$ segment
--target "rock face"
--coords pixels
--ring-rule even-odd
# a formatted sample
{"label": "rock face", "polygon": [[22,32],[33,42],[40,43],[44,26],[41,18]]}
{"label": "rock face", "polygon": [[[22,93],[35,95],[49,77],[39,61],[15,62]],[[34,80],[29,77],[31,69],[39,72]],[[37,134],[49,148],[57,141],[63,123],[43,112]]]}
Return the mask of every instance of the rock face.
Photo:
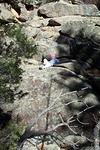
{"label": "rock face", "polygon": [[84,3],[91,4],[89,3],[93,4],[97,4],[95,5],[100,6],[100,1],[98,0],[83,0]]}
{"label": "rock face", "polygon": [[[71,95],[69,94],[68,97],[69,97],[67,100],[67,93],[70,93],[70,91],[73,91],[73,89],[79,90],[84,87],[86,87],[89,85],[83,82],[82,81],[82,80],[77,77],[72,76],[68,77],[67,78],[67,74],[70,74],[71,76],[71,72],[66,69],[70,67],[74,70],[74,65],[72,62],[71,64],[69,63],[65,65],[65,69],[62,68],[64,67],[59,68],[59,67],[52,68],[45,70],[39,70],[39,65],[30,65],[27,63],[22,65],[23,69],[25,68],[25,72],[23,75],[23,81],[20,86],[19,91],[22,90],[23,92],[28,94],[24,97],[20,99],[20,104],[17,100],[15,103],[17,105],[17,109],[15,110],[16,116],[17,114],[22,118],[23,122],[30,124],[30,121],[32,121],[37,118],[38,114],[39,113],[40,113],[45,109],[48,102],[49,100],[49,104],[50,106],[53,102],[55,105],[54,107],[58,107],[58,108],[55,112],[55,108],[53,113],[53,109],[52,111],[53,119],[51,116],[52,124],[54,121],[54,125],[59,119],[59,115],[57,119],[56,113],[62,112],[66,114],[67,113],[63,106],[63,103],[66,103],[73,100],[72,97],[74,97],[74,100],[76,101],[78,100],[78,96],[77,98],[76,93]],[[96,104],[98,104],[98,102],[95,96],[90,92],[89,92],[84,100],[84,102],[91,103],[92,106],[92,102]],[[77,113],[78,112],[78,108],[85,106],[86,105],[82,102],[77,102],[72,104],[73,109],[74,107],[73,112],[74,114],[76,111],[74,113],[74,109],[77,109]],[[37,124],[40,126],[45,126],[45,117],[43,116],[41,123]],[[89,102],[89,97],[91,97],[91,102]],[[54,112],[55,116],[53,114]],[[61,104],[61,107],[59,107],[60,106]],[[33,116],[32,118],[30,117]],[[65,76],[65,80],[64,78]],[[30,112],[29,110],[30,108]]]}
{"label": "rock face", "polygon": [[[97,98],[91,91],[91,89],[87,90],[83,90],[82,94],[80,89],[88,87],[91,88],[87,83],[82,81],[83,80],[77,77],[78,76],[75,77],[71,71],[70,73],[70,69],[74,71],[74,63],[70,64],[71,63],[66,63],[65,66],[65,70],[63,67],[59,68],[59,67],[52,68],[45,70],[39,70],[38,67],[40,66],[33,64],[34,65],[30,65],[27,63],[23,64],[22,66],[24,70],[25,71],[23,75],[23,80],[20,86],[19,91],[22,90],[24,96],[24,93],[28,93],[19,100],[15,100],[14,107],[16,108],[13,112],[14,117],[17,116],[22,120],[22,123],[30,126],[35,120],[37,123],[34,127],[33,125],[33,130],[44,129],[46,125],[46,115],[45,110],[49,107],[50,107],[49,116],[49,128],[53,128],[57,125],[61,123],[61,119],[60,116],[62,116],[65,122],[66,121],[70,118],[70,117],[79,113],[82,108],[84,108],[86,104],[90,106],[99,104]],[[68,136],[69,134],[73,134],[74,131],[70,131],[67,127],[63,130],[62,128],[62,137],[63,135],[62,141],[67,140],[73,141],[79,139],[79,137],[73,137],[71,135],[70,140]],[[85,132],[83,129],[85,135],[89,137],[91,135],[89,130]],[[81,115],[81,117],[84,121],[85,123],[85,117],[88,118],[87,114],[83,114],[85,115]],[[81,145],[82,144],[87,143],[85,142],[87,141],[83,139],[82,143],[80,140]],[[80,130],[72,128],[76,132],[80,133]],[[80,92],[78,93],[80,96],[77,96],[77,92],[72,92],[75,90]],[[68,102],[72,103],[67,108],[67,103],[70,103]],[[57,133],[60,137],[60,133],[58,129]],[[23,148],[23,150],[25,149],[25,148],[26,143]],[[90,122],[89,121],[87,122],[91,123],[91,119]],[[80,98],[81,96],[81,101],[80,102]],[[68,141],[69,145],[71,144]],[[48,149],[49,147],[49,143],[48,145]],[[43,113],[43,115],[40,114]],[[52,148],[53,149],[54,145]]]}
{"label": "rock face", "polygon": [[86,38],[91,39],[91,37],[94,41],[99,43],[100,41],[100,32],[99,34],[100,27],[96,26],[92,24],[88,24],[88,21],[87,23],[85,22],[69,22],[71,23],[67,23],[63,24],[61,32],[64,33],[70,34],[73,38],[74,37],[80,34],[81,32],[83,34],[84,38]]}
{"label": "rock face", "polygon": [[[13,104],[5,104],[1,106],[8,111],[12,108],[13,110],[12,115],[12,119],[17,118],[23,126],[25,131],[21,137],[22,142],[28,138],[32,138],[29,144],[28,141],[23,144],[22,150],[34,150],[38,148],[43,149],[41,143],[44,137],[44,149],[50,150],[71,149],[75,149],[77,148],[81,150],[85,149],[91,148],[91,143],[89,139],[93,140],[94,129],[100,117],[100,113],[98,108],[100,104],[98,95],[96,94],[97,86],[97,82],[100,91],[100,80],[99,76],[100,62],[99,64],[100,54],[99,50],[100,46],[100,22],[99,11],[95,5],[74,5],[67,2],[53,2],[40,6],[40,7],[30,11],[30,12],[25,9],[25,15],[23,10],[21,14],[23,17],[27,14],[26,18],[26,22],[22,23],[21,21],[18,22],[22,24],[22,32],[37,45],[38,50],[37,54],[30,59],[21,58],[21,68],[23,69],[22,80],[15,94],[15,100]],[[41,66],[42,55],[46,56],[52,54],[62,58],[63,63],[43,70],[39,70],[40,64]],[[44,136],[43,132],[52,130],[55,132],[50,132],[50,135]],[[6,40],[6,39],[1,43],[6,46],[8,41],[8,46],[10,41]],[[5,20],[7,20],[13,16],[5,16]],[[93,77],[96,75],[96,83]],[[33,132],[36,136],[32,135]],[[3,9],[1,13],[1,17],[2,15]],[[93,70],[96,68],[98,70]],[[35,143],[35,145],[30,143]]]}
{"label": "rock face", "polygon": [[[95,4],[100,10],[100,1],[99,0],[58,0],[61,2],[62,1],[63,3],[67,3],[66,2],[70,4]],[[50,3],[51,2],[55,2],[52,0],[42,0],[42,4]]]}
{"label": "rock face", "polygon": [[[12,13],[11,14],[11,10],[10,12],[8,8],[7,10],[7,5],[6,7],[2,4],[0,4],[0,22],[4,22],[2,21],[6,22],[10,22],[14,20],[14,17]],[[9,9],[9,6],[8,7]]]}
{"label": "rock face", "polygon": [[64,4],[59,2],[55,3],[51,2],[53,3],[46,4],[40,7],[38,11],[38,13],[40,16],[44,16],[45,18],[48,17],[46,18],[58,17],[72,15],[76,15],[91,16],[96,16],[94,15],[98,16],[99,14],[99,12],[96,6],[91,4],[92,5],[88,5],[88,6],[84,4],[85,5],[76,5],[66,4],[68,3]]}

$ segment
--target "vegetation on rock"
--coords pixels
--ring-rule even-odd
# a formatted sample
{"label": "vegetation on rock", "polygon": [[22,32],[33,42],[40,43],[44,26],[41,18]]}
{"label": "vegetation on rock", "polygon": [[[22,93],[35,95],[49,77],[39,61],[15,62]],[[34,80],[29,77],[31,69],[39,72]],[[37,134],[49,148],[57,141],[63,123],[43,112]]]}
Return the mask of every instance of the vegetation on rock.
{"label": "vegetation on rock", "polygon": [[[7,102],[13,101],[14,99],[14,92],[13,92],[16,88],[15,84],[18,84],[21,78],[22,70],[20,67],[20,59],[21,57],[25,57],[29,58],[33,56],[36,52],[36,48],[34,44],[30,41],[25,36],[22,32],[21,34],[21,27],[18,25],[14,25],[10,27],[9,26],[3,27],[5,28],[2,34],[2,31],[1,33],[1,37],[0,41],[1,45],[0,50],[0,85],[0,101],[2,102],[6,101]],[[2,38],[7,38],[7,40],[10,40],[10,41],[7,46],[6,40],[3,44],[2,42]],[[11,40],[11,38],[15,39],[13,40]]]}
{"label": "vegetation on rock", "polygon": [[7,35],[11,37],[14,37],[16,40],[16,42],[19,46],[19,48],[17,52],[17,56],[19,57],[23,57],[23,56],[27,58],[29,58],[33,56],[33,54],[36,54],[37,48],[36,50],[36,46],[35,46],[33,41],[28,39],[27,36],[24,35],[24,33],[22,33],[22,26],[20,25],[13,25],[13,26],[6,28],[7,32]]}
{"label": "vegetation on rock", "polygon": [[[28,39],[21,31],[22,26],[16,24],[14,25],[13,26],[11,25],[1,26],[0,35],[0,104],[5,103],[9,103],[14,102],[14,100],[15,92],[18,87],[21,80],[21,76],[23,72],[24,71],[20,68],[21,58],[22,57],[31,58],[36,52],[37,50],[33,42],[29,40]],[[16,148],[17,141],[20,135],[20,131],[22,131],[22,128],[20,128],[19,124],[12,120],[12,121],[9,120],[6,114],[1,111],[0,112],[0,128],[1,126],[0,133],[0,150],[15,150]]]}
{"label": "vegetation on rock", "polygon": [[17,143],[22,132],[22,126],[18,124],[14,121],[10,121],[8,125],[4,128],[1,130],[0,131],[0,150],[16,150],[17,144]]}

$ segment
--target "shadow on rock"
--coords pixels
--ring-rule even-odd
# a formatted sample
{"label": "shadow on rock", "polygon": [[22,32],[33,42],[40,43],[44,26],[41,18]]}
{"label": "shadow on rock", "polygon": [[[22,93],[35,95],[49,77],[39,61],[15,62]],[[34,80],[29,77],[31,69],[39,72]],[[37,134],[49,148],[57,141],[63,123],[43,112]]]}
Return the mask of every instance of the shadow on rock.
{"label": "shadow on rock", "polygon": [[7,113],[3,112],[3,111],[0,107],[0,129],[4,128],[9,122],[11,119],[11,117],[12,111],[8,111]]}

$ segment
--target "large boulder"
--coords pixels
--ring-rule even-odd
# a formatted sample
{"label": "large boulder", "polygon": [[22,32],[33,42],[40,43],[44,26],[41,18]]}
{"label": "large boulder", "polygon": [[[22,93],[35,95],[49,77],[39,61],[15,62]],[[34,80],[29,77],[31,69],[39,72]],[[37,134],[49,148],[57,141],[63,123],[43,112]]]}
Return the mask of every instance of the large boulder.
{"label": "large boulder", "polygon": [[91,39],[98,43],[100,42],[100,34],[99,30],[100,32],[100,28],[99,24],[93,23],[88,24],[88,22],[84,21],[81,21],[77,22],[67,22],[62,25],[62,27],[61,32],[65,34],[69,34],[71,37],[75,37],[79,35],[85,37],[83,38]]}
{"label": "large boulder", "polygon": [[95,4],[100,10],[100,1],[98,0],[68,0],[73,4]]}
{"label": "large boulder", "polygon": [[47,18],[58,17],[72,15],[78,15],[89,16],[93,16],[97,15],[96,16],[100,15],[98,10],[96,6],[91,4],[92,5],[74,5],[66,3],[66,4],[60,2],[56,2],[55,4],[55,2],[51,2],[51,3],[46,4],[40,7],[38,11],[38,13],[39,15],[45,17],[45,18],[49,17]]}
{"label": "large boulder", "polygon": [[71,3],[71,1],[69,0],[40,0],[42,1],[42,5],[48,3],[52,2],[63,1],[65,3]]}
{"label": "large boulder", "polygon": [[11,8],[7,5],[6,4],[6,8],[4,4],[0,4],[0,22],[3,23],[15,21],[14,20],[15,17],[14,16],[9,9]]}
{"label": "large boulder", "polygon": [[97,6],[100,10],[100,1],[98,0],[80,0],[87,4],[93,4],[97,5]]}
{"label": "large boulder", "polygon": [[[84,27],[85,30],[85,26],[88,26],[89,24],[95,28],[95,24],[98,24],[99,26],[100,22],[99,17],[90,17],[74,16],[65,16],[61,17],[49,18],[43,19],[42,17],[35,19],[37,18],[32,19],[30,22],[26,22],[30,25],[28,27],[27,23],[23,28],[23,31],[28,38],[32,38],[33,41],[34,39],[36,46],[37,44],[38,52],[38,59],[40,62],[43,54],[45,56],[51,54],[49,53],[55,54],[59,56],[59,50],[61,51],[60,56],[64,56],[68,54],[70,54],[70,46],[68,42],[68,38],[66,36],[60,37],[60,30],[64,33],[70,33],[70,36],[74,37],[75,36],[80,32],[79,28],[80,29]],[[96,35],[96,36],[99,35],[99,31]],[[58,38],[59,39],[61,43],[58,42]],[[97,28],[99,28],[98,26]],[[90,32],[90,29],[89,30]]]}
{"label": "large boulder", "polygon": [[20,0],[1,0],[0,3],[4,3],[6,6],[9,5],[15,10],[16,10],[17,13],[20,14],[20,8],[18,4],[19,4]]}

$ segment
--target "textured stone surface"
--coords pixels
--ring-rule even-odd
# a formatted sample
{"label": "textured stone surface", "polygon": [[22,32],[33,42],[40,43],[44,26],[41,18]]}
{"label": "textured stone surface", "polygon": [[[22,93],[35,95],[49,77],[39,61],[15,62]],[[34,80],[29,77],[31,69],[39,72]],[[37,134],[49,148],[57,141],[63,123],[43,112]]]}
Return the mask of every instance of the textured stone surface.
{"label": "textured stone surface", "polygon": [[76,15],[91,16],[96,16],[94,15],[98,16],[99,14],[99,12],[96,6],[91,4],[92,5],[84,5],[86,4],[82,5],[79,5],[65,4],[59,2],[55,3],[51,2],[53,3],[49,3],[44,5],[39,8],[38,13],[40,16],[49,17],[47,18],[57,17],[71,15]]}
{"label": "textured stone surface", "polygon": [[[26,149],[31,150],[37,150],[37,147],[39,148],[42,146],[40,145],[39,144],[36,148],[36,146],[32,146],[34,145],[27,143],[29,142],[26,142],[23,147],[22,150],[28,150]],[[45,150],[60,150],[60,147],[55,144],[45,144],[44,146]],[[32,140],[31,142],[33,142]]]}
{"label": "textured stone surface", "polygon": [[[20,83],[19,87],[15,93],[15,100],[13,104],[9,104],[3,105],[4,110],[13,110],[12,119],[17,118],[19,119],[21,124],[23,124],[23,128],[29,125],[35,121],[38,122],[33,126],[31,132],[33,129],[38,130],[44,130],[46,127],[46,122],[47,112],[45,112],[48,106],[46,105],[52,106],[49,112],[49,117],[48,121],[49,123],[48,128],[51,129],[57,125],[62,122],[61,115],[66,123],[70,117],[75,116],[85,108],[94,105],[98,105],[99,103],[97,96],[93,92],[89,84],[82,75],[76,75],[75,72],[80,73],[76,69],[77,64],[77,60],[74,60],[60,64],[57,66],[49,68],[43,70],[39,70],[41,62],[42,55],[57,54],[55,55],[60,56],[71,55],[71,46],[73,47],[75,43],[73,39],[83,31],[83,37],[93,40],[98,43],[100,42],[100,18],[91,16],[92,15],[98,15],[99,13],[95,5],[74,5],[70,4],[62,2],[57,2],[44,5],[39,8],[40,14],[44,16],[42,17],[37,16],[37,9],[33,11],[29,12],[24,12],[25,6],[22,10],[21,16],[26,17],[27,21],[22,28],[23,33],[37,45],[38,51],[37,55],[30,59],[26,59],[22,58],[21,63],[21,67],[24,71],[22,75],[22,80]],[[72,143],[77,142],[80,146],[81,144],[85,145],[87,141],[86,137],[93,138],[93,129],[95,124],[93,116],[90,112],[79,116],[80,121],[84,123],[90,123],[83,128],[83,125],[75,122],[71,124],[71,128],[80,135],[75,135],[71,129],[67,127],[62,128],[56,133],[58,137],[68,145],[72,145]],[[45,150],[60,150],[59,146],[57,146],[50,138],[48,143],[45,142]],[[23,150],[36,150],[36,147],[28,142],[24,143]],[[2,40],[2,44],[5,46],[9,44],[12,40],[7,37]],[[82,91],[80,90],[85,87],[89,87],[89,90]],[[69,102],[73,102],[68,106],[64,106]],[[35,143],[35,140],[31,139],[31,142]],[[39,115],[44,112],[44,113],[39,118]],[[80,134],[84,132],[84,137]],[[51,19],[54,21],[49,24]],[[9,18],[9,14],[5,17]],[[42,146],[38,143],[38,147]],[[80,3],[78,1],[73,3]],[[59,145],[61,141],[58,140]],[[46,17],[53,17],[51,18],[45,18]],[[83,16],[81,15],[89,15],[87,16]],[[72,37],[68,37],[69,34]],[[82,67],[77,69],[83,69]],[[77,127],[73,127],[74,124]],[[90,148],[92,147],[87,147],[87,149]],[[70,45],[70,40],[72,42]]]}
{"label": "textured stone surface", "polygon": [[[14,16],[9,9],[10,9],[8,5],[7,4],[6,8],[4,4],[0,4],[0,18],[1,22],[0,20],[1,24],[4,20],[4,23],[6,21],[10,22],[14,20]],[[8,8],[7,9],[7,7],[8,7]]]}
{"label": "textured stone surface", "polygon": [[83,34],[84,38],[86,38],[91,39],[91,38],[95,41],[99,43],[100,41],[100,31],[99,33],[100,29],[100,26],[96,26],[95,27],[96,23],[92,23],[88,24],[88,22],[84,21],[81,21],[77,22],[70,22],[66,23],[63,25],[62,26],[62,31],[61,29],[62,33],[66,33],[72,35],[70,36],[74,37],[80,34],[81,32]]}
{"label": "textured stone surface", "polygon": [[[57,99],[55,106],[61,105],[63,107],[58,107],[58,109],[56,109],[52,110],[50,119],[52,123],[52,125],[57,123],[59,119],[59,117],[57,114],[60,112],[64,113],[66,117],[68,117],[67,114],[69,111],[69,109],[64,109],[62,103],[66,103],[73,100],[73,96],[75,101],[79,100],[78,99],[77,95],[73,93],[74,94],[66,96],[67,93],[74,90],[79,90],[82,88],[87,86],[87,84],[77,77],[71,76],[71,74],[69,70],[67,70],[67,68],[71,69],[73,67],[68,64],[66,69],[57,67],[44,70],[39,70],[39,65],[34,65],[26,63],[26,64],[23,63],[22,67],[25,71],[23,75],[23,79],[20,86],[19,91],[21,90],[24,92],[22,93],[27,93],[27,94],[18,100],[18,98],[15,102],[15,107],[14,116],[16,116],[18,115],[25,124],[29,124],[36,119],[41,112],[46,108],[48,100],[48,98],[50,98],[50,102],[49,103],[51,104]],[[90,105],[97,104],[98,104],[98,102],[95,95],[94,95],[90,92],[83,98],[84,102],[90,104]],[[76,110],[79,111],[81,107],[83,107],[85,104],[81,102],[75,102],[77,103],[73,103],[71,106],[73,109],[73,113],[76,113]],[[38,128],[40,128],[45,126],[45,115],[43,115],[39,120],[38,124]],[[70,75],[70,76],[68,75],[69,73]]]}

